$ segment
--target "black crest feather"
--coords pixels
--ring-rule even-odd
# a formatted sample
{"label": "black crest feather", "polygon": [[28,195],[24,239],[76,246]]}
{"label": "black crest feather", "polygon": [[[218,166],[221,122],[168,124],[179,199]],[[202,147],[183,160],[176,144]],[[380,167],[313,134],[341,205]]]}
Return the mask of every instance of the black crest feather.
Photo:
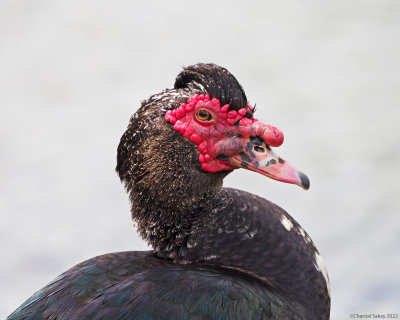
{"label": "black crest feather", "polygon": [[242,108],[246,108],[248,103],[244,90],[235,77],[226,69],[214,64],[206,64],[200,63],[198,64],[187,67],[177,76],[174,87],[176,89],[188,88],[199,89],[208,93],[211,98],[216,98],[220,100],[221,105],[229,104],[231,110],[238,110]]}

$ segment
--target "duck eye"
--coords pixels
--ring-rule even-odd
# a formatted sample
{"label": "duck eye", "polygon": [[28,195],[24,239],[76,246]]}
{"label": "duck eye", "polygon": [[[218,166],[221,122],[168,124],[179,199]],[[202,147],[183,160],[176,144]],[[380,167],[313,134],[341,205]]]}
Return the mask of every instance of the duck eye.
{"label": "duck eye", "polygon": [[208,122],[213,120],[211,113],[203,109],[201,109],[196,112],[196,117],[198,120]]}

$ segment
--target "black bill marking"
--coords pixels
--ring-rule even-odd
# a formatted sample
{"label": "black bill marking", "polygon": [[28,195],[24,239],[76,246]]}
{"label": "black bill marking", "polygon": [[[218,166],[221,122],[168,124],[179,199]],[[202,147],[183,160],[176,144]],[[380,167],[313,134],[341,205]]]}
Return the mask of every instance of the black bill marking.
{"label": "black bill marking", "polygon": [[268,161],[264,166],[264,167],[268,167],[268,166],[276,164],[276,160],[274,159],[272,159]]}
{"label": "black bill marking", "polygon": [[[244,161],[245,162],[248,164],[251,163],[252,160],[248,154],[244,152],[240,153],[241,158],[243,164]],[[247,165],[246,166],[247,168]]]}
{"label": "black bill marking", "polygon": [[265,143],[264,142],[260,137],[256,136],[250,136],[250,142],[254,145],[261,146]]}

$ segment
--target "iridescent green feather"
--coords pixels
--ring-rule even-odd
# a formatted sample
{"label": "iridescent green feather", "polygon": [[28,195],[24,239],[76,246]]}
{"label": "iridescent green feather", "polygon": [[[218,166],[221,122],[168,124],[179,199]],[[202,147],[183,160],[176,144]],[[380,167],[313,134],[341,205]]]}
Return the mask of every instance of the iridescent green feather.
{"label": "iridescent green feather", "polygon": [[[59,320],[82,319],[114,319],[118,320],[139,319],[230,319],[234,318],[249,319],[306,319],[305,313],[298,305],[293,305],[279,294],[259,281],[229,270],[210,268],[206,266],[178,265],[153,257],[150,252],[125,252],[123,253],[111,254],[91,259],[69,270],[57,278],[30,298],[7,319],[12,320],[55,319]],[[299,313],[305,316],[296,317]]]}

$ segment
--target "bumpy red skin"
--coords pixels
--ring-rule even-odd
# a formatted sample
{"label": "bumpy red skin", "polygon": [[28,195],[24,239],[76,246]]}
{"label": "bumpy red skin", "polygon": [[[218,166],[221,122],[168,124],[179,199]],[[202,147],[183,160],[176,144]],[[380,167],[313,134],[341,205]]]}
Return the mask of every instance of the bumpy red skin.
{"label": "bumpy red skin", "polygon": [[[222,154],[229,157],[244,151],[247,143],[250,136],[259,136],[268,146],[280,146],[284,141],[283,133],[276,127],[264,124],[253,117],[249,118],[245,116],[249,110],[252,114],[253,109],[250,105],[237,111],[234,110],[228,111],[230,105],[221,106],[219,100],[215,98],[211,100],[208,94],[197,94],[188,99],[187,103],[183,103],[178,108],[166,111],[165,120],[170,123],[174,124],[173,128],[192,141],[197,145],[200,153],[199,158],[202,169],[209,172],[216,172],[224,170],[232,170],[238,168],[232,166],[226,161],[220,160],[215,157]],[[213,117],[213,121],[201,121],[196,118],[196,113],[201,109],[208,111]]]}

